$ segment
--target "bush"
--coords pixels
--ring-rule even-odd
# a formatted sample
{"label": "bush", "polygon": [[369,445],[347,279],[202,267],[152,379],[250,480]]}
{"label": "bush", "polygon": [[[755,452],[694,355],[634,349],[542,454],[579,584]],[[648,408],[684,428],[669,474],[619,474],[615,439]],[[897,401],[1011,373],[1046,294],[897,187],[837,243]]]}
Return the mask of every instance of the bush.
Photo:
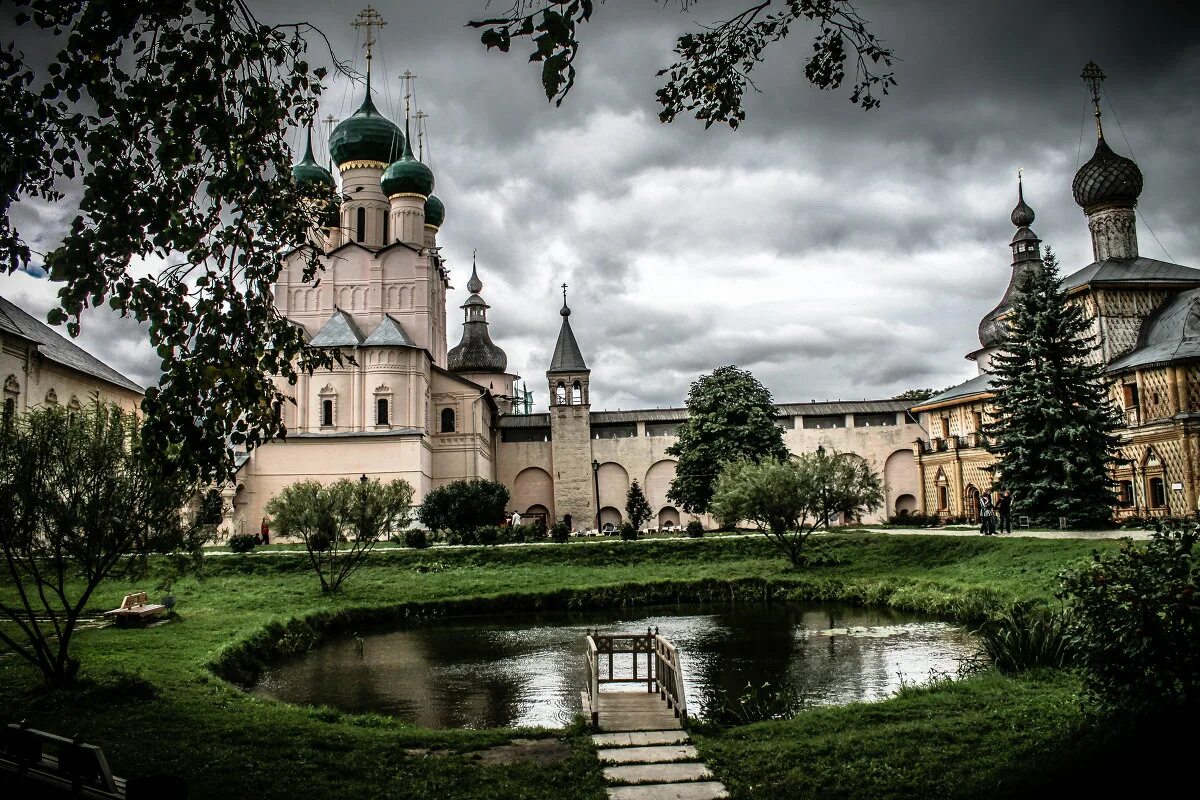
{"label": "bush", "polygon": [[489,546],[493,546],[509,539],[508,529],[502,529],[493,525],[488,526],[481,526],[475,531],[479,544]]}
{"label": "bush", "polygon": [[940,520],[936,514],[932,515],[923,514],[918,512],[915,512],[903,515],[894,515],[888,518],[886,524],[907,527],[932,527],[940,524]]}
{"label": "bush", "polygon": [[569,540],[570,532],[569,527],[563,522],[557,522],[550,530],[550,537],[553,542],[560,543],[564,543]]}
{"label": "bush", "polygon": [[1071,603],[1075,618],[1071,628],[1089,695],[1106,709],[1137,713],[1167,707],[1200,705],[1200,604],[1196,596],[1200,573],[1192,553],[1199,530],[1195,524],[1173,525],[1156,530],[1145,547],[1126,542],[1117,553],[1093,552],[1091,561],[1060,575],[1062,596]]}
{"label": "bush", "polygon": [[702,523],[698,520],[693,519],[687,524],[686,529],[687,535],[691,538],[702,538],[704,534],[704,528]]}
{"label": "bush", "polygon": [[251,534],[237,534],[230,537],[227,544],[230,550],[235,553],[246,553],[252,551],[260,542],[259,537]]}
{"label": "bush", "polygon": [[434,489],[426,495],[419,512],[419,520],[430,530],[447,532],[449,541],[454,544],[453,535],[457,535],[463,544],[475,544],[469,538],[477,540],[477,536],[468,536],[483,526],[493,526],[505,517],[505,511],[510,499],[509,490],[501,483],[481,479],[455,481]]}
{"label": "bush", "polygon": [[619,532],[620,538],[624,541],[632,541],[638,539],[638,530],[634,527],[632,523],[626,522],[619,527]]}
{"label": "bush", "polygon": [[406,547],[417,549],[424,549],[430,546],[429,538],[426,530],[418,528],[413,528],[404,532],[403,537],[403,542]]}
{"label": "bush", "polygon": [[1073,660],[1073,643],[1070,634],[1070,621],[1066,615],[1041,609],[1034,610],[1018,607],[999,618],[988,621],[973,633],[977,636],[984,654],[1002,673],[1011,674],[1042,667],[1057,668],[1068,666]]}

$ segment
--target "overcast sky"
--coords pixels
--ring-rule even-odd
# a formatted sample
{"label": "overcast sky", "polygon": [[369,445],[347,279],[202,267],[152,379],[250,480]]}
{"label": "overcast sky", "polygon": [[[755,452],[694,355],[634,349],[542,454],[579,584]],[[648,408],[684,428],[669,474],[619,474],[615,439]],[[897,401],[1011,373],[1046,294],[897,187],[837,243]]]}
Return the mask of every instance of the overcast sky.
{"label": "overcast sky", "polygon": [[[591,371],[594,408],[624,409],[682,404],[690,381],[719,365],[733,363],[758,375],[780,402],[888,397],[907,388],[950,386],[976,373],[964,354],[978,347],[976,326],[1008,285],[1017,167],[1025,168],[1026,199],[1038,215],[1033,229],[1058,252],[1066,274],[1092,261],[1085,220],[1070,194],[1071,177],[1096,144],[1080,70],[1091,59],[1107,72],[1106,134],[1115,151],[1134,156],[1146,177],[1139,222],[1140,251],[1149,257],[1200,267],[1200,164],[1195,155],[1200,116],[1200,37],[1195,37],[1183,5],[1097,2],[860,1],[860,10],[898,55],[897,86],[878,111],[864,112],[849,103],[847,91],[820,93],[803,79],[803,59],[812,47],[803,26],[772,52],[747,103],[748,119],[736,132],[682,118],[669,126],[657,122],[655,71],[670,63],[673,38],[698,23],[721,19],[750,0],[704,0],[688,16],[648,0],[609,0],[585,28],[577,85],[560,108],[547,105],[524,42],[509,55],[485,52],[465,22],[486,12],[482,0],[374,2],[386,19],[378,68],[388,77],[382,109],[401,122],[401,71],[417,73],[417,103],[429,116],[430,156],[448,216],[438,239],[453,271],[449,339],[456,344],[472,249],[477,248],[493,337],[545,407],[545,374],[559,326],[560,283],[569,283],[573,327]],[[155,381],[157,362],[136,325],[98,310],[85,317],[81,345],[143,384]],[[354,52],[353,4],[251,1],[266,21],[305,20],[323,28],[341,55]],[[41,317],[54,299],[53,284],[16,274],[0,277],[0,293]],[[65,211],[22,204],[18,218],[38,250],[53,246]],[[337,82],[328,91],[321,114],[345,117],[359,105],[361,89]]]}

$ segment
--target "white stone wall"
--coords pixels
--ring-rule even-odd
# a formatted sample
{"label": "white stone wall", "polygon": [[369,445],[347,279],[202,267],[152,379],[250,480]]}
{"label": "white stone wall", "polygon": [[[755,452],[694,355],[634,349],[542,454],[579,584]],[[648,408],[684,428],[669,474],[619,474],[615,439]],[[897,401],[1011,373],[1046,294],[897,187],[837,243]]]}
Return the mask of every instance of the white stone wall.
{"label": "white stone wall", "polygon": [[36,345],[18,337],[0,333],[0,391],[3,395],[0,400],[12,398],[17,413],[47,404],[47,396],[52,390],[60,406],[68,406],[74,397],[82,405],[88,405],[98,394],[100,401],[114,403],[127,412],[139,412],[142,394],[96,378],[88,374],[47,359],[37,352]]}

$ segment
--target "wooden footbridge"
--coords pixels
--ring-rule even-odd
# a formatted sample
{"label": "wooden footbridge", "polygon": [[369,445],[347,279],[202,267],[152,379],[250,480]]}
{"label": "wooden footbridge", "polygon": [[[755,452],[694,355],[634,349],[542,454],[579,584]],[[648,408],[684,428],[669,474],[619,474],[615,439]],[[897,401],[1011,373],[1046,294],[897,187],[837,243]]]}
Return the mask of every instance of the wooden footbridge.
{"label": "wooden footbridge", "polygon": [[[586,640],[587,688],[581,694],[584,709],[599,732],[592,737],[605,771],[609,800],[716,800],[729,797],[725,788],[700,759],[682,726],[688,719],[682,667],[678,649],[654,628],[642,634],[588,632]],[[602,692],[600,687],[616,684],[631,686],[632,690]]]}
{"label": "wooden footbridge", "polygon": [[[686,702],[680,658],[677,648],[656,630],[649,629],[643,634],[587,632],[587,688],[582,694],[583,705],[597,730],[615,732],[679,729],[686,718]],[[601,692],[601,686],[627,684],[644,686],[645,690]]]}

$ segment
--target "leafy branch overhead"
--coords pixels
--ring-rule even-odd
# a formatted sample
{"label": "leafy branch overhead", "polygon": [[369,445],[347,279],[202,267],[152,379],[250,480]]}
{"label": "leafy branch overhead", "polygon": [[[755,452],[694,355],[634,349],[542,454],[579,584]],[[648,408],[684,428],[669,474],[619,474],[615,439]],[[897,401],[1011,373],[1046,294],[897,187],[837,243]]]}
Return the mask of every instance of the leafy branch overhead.
{"label": "leafy branch overhead", "polygon": [[[146,444],[163,452],[172,447],[188,455],[178,465],[202,477],[221,480],[232,468],[234,447],[250,448],[282,433],[283,388],[303,370],[333,363],[328,355],[307,347],[300,330],[286,321],[274,307],[270,290],[291,252],[303,247],[331,199],[293,181],[287,131],[312,120],[325,71],[307,63],[307,37],[320,32],[306,24],[268,25],[258,21],[242,0],[177,0],[138,4],[115,0],[14,0],[13,21],[33,36],[51,36],[60,49],[46,67],[31,67],[11,42],[0,47],[0,100],[3,140],[20,144],[19,157],[8,161],[0,206],[0,254],[3,271],[13,271],[29,263],[31,248],[10,224],[9,206],[23,198],[62,200],[64,182],[76,181],[81,194],[76,213],[59,243],[43,256],[51,277],[60,283],[59,304],[49,318],[77,336],[84,309],[105,304],[146,324],[164,370],[159,385],[147,391],[144,404]],[[307,279],[315,279],[320,262],[309,252],[304,269]]]}
{"label": "leafy branch overhead", "polygon": [[[720,121],[735,129],[746,117],[743,102],[747,87],[758,91],[750,75],[765,59],[768,47],[787,38],[797,23],[807,23],[818,28],[812,39],[812,53],[805,63],[805,78],[822,90],[839,90],[846,79],[848,59],[852,62],[854,79],[849,100],[867,110],[877,108],[896,82],[891,68],[897,56],[870,31],[867,22],[848,0],[764,0],[721,22],[678,36],[675,47],[676,62],[656,73],[668,79],[656,94],[661,122],[672,122],[680,113],[691,113],[708,127]],[[528,60],[542,63],[542,84],[548,99],[559,106],[574,85],[576,74],[574,63],[580,48],[577,27],[591,19],[595,4],[590,0],[514,0],[505,15],[469,22],[468,26],[483,30],[480,41],[488,48],[508,53],[514,39],[529,38],[535,46]],[[700,0],[679,0],[681,11],[689,12]]]}

